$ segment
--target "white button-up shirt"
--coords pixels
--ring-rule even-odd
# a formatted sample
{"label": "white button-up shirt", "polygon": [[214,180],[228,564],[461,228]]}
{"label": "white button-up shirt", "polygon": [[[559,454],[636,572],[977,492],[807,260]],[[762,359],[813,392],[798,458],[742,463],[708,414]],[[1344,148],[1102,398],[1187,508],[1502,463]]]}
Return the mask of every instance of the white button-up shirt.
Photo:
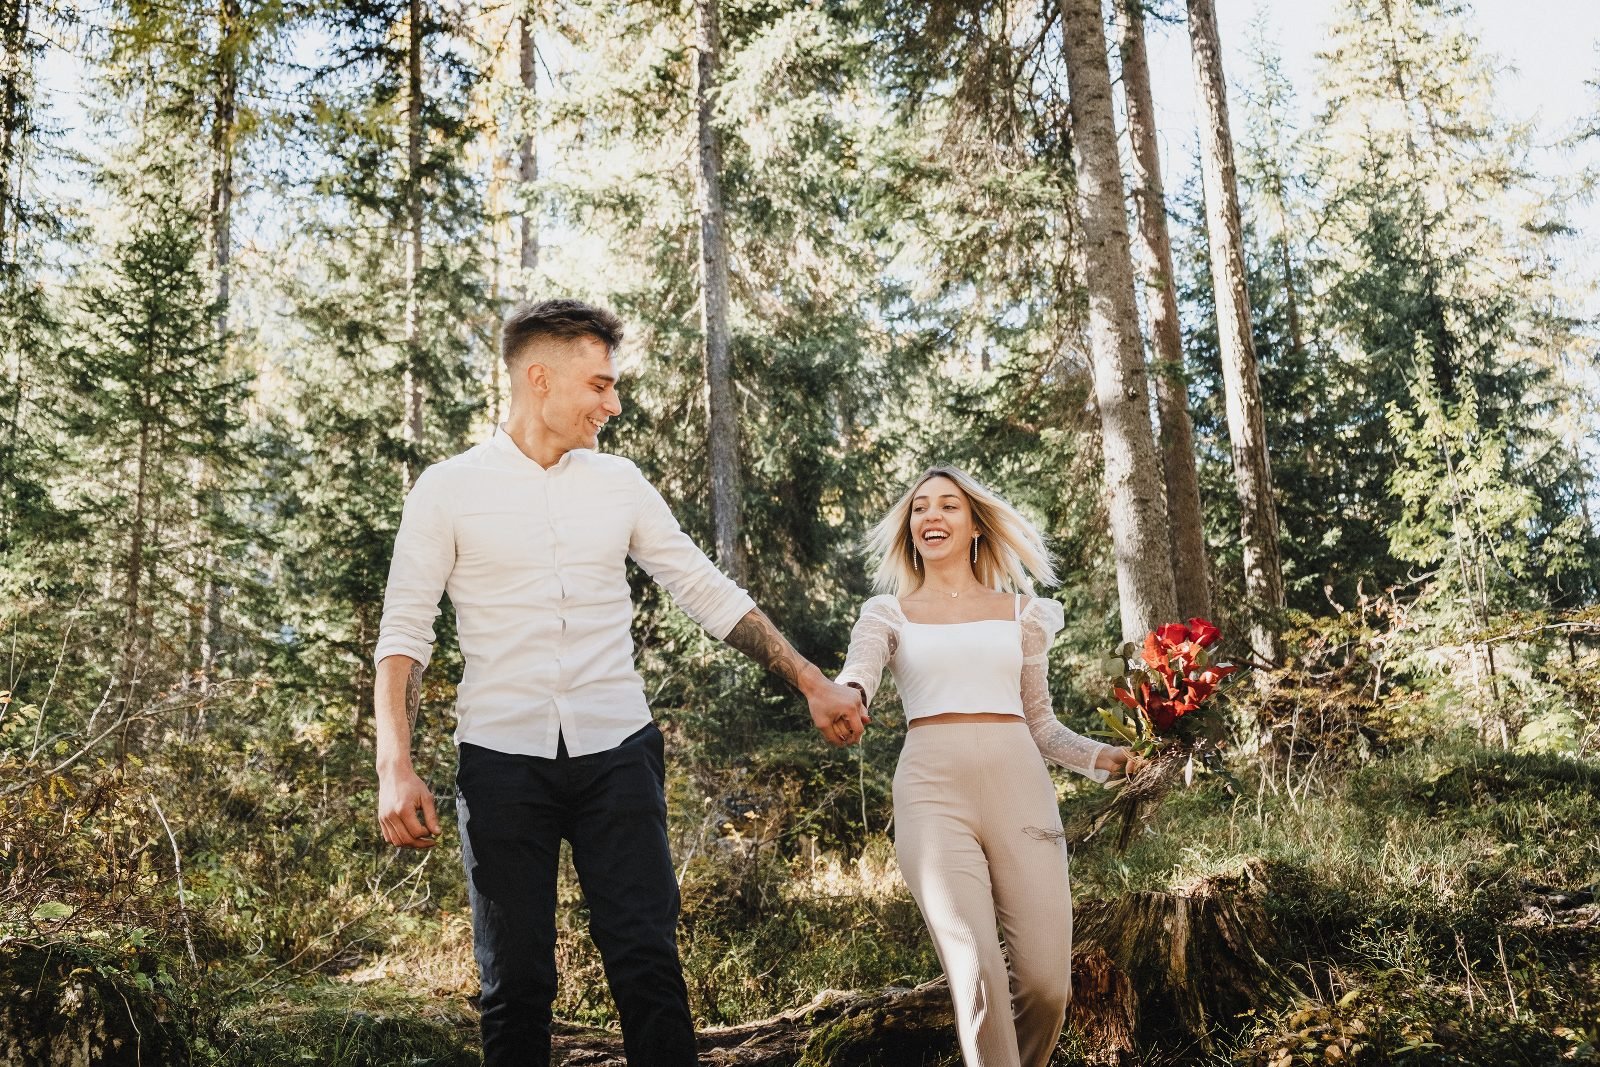
{"label": "white button-up shirt", "polygon": [[400,654],[426,664],[430,658],[442,591],[450,594],[466,669],[457,692],[457,740],[508,753],[554,757],[560,735],[573,756],[608,750],[651,721],[641,676],[635,670],[631,635],[632,603],[624,562],[630,556],[670,592],[680,607],[714,636],[722,639],[755,604],[748,594],[718,570],[681,530],[663,499],[629,460],[584,449],[570,451],[548,470],[524,454],[506,433],[497,431],[488,441],[424,471],[406,499],[391,566],[375,659]]}

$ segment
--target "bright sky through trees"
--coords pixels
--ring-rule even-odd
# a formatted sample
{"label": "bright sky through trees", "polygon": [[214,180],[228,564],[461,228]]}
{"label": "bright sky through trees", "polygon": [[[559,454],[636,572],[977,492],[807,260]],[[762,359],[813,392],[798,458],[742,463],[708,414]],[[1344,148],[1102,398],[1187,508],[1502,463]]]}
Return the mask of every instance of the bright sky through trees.
{"label": "bright sky through trees", "polygon": [[[1600,7],[1591,0],[1479,0],[1471,5],[1469,21],[1485,52],[1498,56],[1500,76],[1498,108],[1507,118],[1536,122],[1534,163],[1550,178],[1576,180],[1582,171],[1600,176],[1600,137],[1571,148],[1561,146],[1582,124],[1594,124],[1600,104]],[[1252,77],[1247,49],[1259,23],[1282,56],[1283,71],[1294,81],[1303,127],[1319,105],[1316,83],[1319,50],[1327,45],[1327,27],[1341,0],[1216,0],[1231,100]],[[1153,93],[1164,142],[1162,159],[1167,190],[1179,190],[1189,175],[1195,155],[1196,121],[1188,41],[1182,25],[1151,23],[1149,41]],[[1586,288],[1577,298],[1591,314],[1600,315],[1600,293],[1593,284],[1600,275],[1600,256],[1591,249],[1600,227],[1600,199],[1574,204],[1569,219],[1578,230],[1568,250]]]}

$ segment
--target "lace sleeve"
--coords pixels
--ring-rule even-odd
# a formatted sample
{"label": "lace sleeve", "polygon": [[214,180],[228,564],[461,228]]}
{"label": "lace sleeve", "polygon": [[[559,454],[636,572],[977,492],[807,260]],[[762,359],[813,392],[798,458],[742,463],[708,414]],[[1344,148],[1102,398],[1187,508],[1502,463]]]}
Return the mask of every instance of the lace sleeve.
{"label": "lace sleeve", "polygon": [[1021,615],[1023,654],[1021,693],[1026,720],[1037,748],[1046,759],[1099,782],[1107,781],[1110,772],[1095,767],[1099,753],[1106,746],[1071,730],[1055,717],[1048,688],[1048,649],[1063,625],[1063,612],[1059,603],[1045,598],[1034,598]]}
{"label": "lace sleeve", "polygon": [[861,686],[869,707],[881,683],[883,671],[894,654],[898,643],[899,620],[892,597],[874,597],[865,604],[852,632],[845,665],[836,679],[839,684],[855,684]]}

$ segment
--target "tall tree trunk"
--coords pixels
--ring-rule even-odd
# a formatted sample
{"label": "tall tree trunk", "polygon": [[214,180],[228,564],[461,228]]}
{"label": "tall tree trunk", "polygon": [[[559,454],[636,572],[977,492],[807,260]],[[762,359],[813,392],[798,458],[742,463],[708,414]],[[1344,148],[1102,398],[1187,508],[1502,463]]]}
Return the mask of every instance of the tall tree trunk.
{"label": "tall tree trunk", "polygon": [[519,175],[522,210],[520,214],[520,265],[525,274],[525,285],[531,285],[531,275],[537,269],[539,253],[538,213],[533,202],[533,187],[538,178],[538,162],[536,142],[536,54],[534,38],[535,13],[530,0],[529,9],[520,16],[519,74],[523,93],[521,109],[523,128],[519,149]]}
{"label": "tall tree trunk", "polygon": [[405,325],[404,419],[402,435],[410,451],[402,473],[407,491],[419,472],[414,467],[423,436],[423,393],[421,359],[419,288],[423,257],[423,211],[421,183],[423,129],[422,124],[422,54],[424,45],[422,0],[409,0],[407,131],[408,166],[405,191],[406,199],[408,245],[405,274]]}
{"label": "tall tree trunk", "polygon": [[[4,124],[0,132],[0,271],[7,271],[17,262],[19,245],[12,233],[12,227],[20,228],[20,222],[11,208],[14,199],[20,202],[19,164],[23,100],[23,81],[31,71],[25,46],[31,10],[25,0],[0,0],[0,39],[4,42],[3,63],[0,69],[0,121]],[[15,360],[14,371],[9,357],[4,367],[8,392],[7,423],[0,437],[0,486],[14,483],[13,467],[18,451],[24,380],[22,347],[17,338],[8,338],[0,349]],[[0,507],[0,548],[7,546],[15,508]]]}
{"label": "tall tree trunk", "polygon": [[[500,355],[504,332],[504,318],[500,311],[503,306],[502,255],[503,241],[502,224],[505,220],[500,192],[502,187],[502,173],[505,163],[496,151],[494,155],[493,174],[489,187],[490,231],[490,302],[494,312],[492,322],[492,341],[489,361],[490,381],[486,398],[491,428],[499,426],[502,359]],[[524,292],[523,286],[517,285],[514,290],[521,296]],[[489,134],[492,144],[495,140],[492,128]]]}
{"label": "tall tree trunk", "polygon": [[695,121],[697,146],[695,180],[699,220],[702,297],[702,321],[707,388],[711,500],[715,550],[719,563],[736,580],[744,582],[743,560],[739,550],[740,498],[738,423],[734,402],[728,320],[730,299],[724,206],[720,178],[722,163],[719,135],[714,125],[712,94],[716,87],[719,65],[718,0],[696,0],[695,48],[697,56],[695,86]]}
{"label": "tall tree trunk", "polygon": [[210,207],[213,262],[216,270],[218,307],[216,333],[220,344],[225,344],[228,331],[231,294],[231,229],[234,188],[235,143],[237,131],[237,97],[240,57],[238,53],[241,14],[238,0],[218,0],[218,46],[215,95],[213,105],[211,148],[213,168]]}
{"label": "tall tree trunk", "polygon": [[1167,224],[1154,109],[1143,28],[1143,0],[1116,0],[1114,7],[1120,31],[1120,53],[1133,163],[1136,244],[1141,262],[1155,358],[1154,381],[1160,426],[1160,443],[1178,613],[1185,618],[1212,615],[1210,585],[1178,313],[1171,246]]}
{"label": "tall tree trunk", "polygon": [[1279,622],[1284,604],[1277,521],[1248,296],[1234,154],[1230,130],[1219,38],[1212,0],[1186,0],[1197,96],[1202,106],[1199,122],[1204,193],[1232,458],[1240,507],[1245,586],[1251,612],[1250,645],[1256,657],[1271,664],[1279,661]]}
{"label": "tall tree trunk", "polygon": [[4,43],[4,65],[0,69],[0,121],[4,122],[0,134],[0,262],[4,260],[13,244],[8,226],[18,224],[11,206],[17,194],[14,188],[15,176],[13,163],[18,153],[23,115],[23,84],[30,72],[29,59],[25,48],[31,13],[28,0],[0,0],[0,38]]}
{"label": "tall tree trunk", "polygon": [[[238,84],[241,59],[241,15],[239,0],[218,0],[218,47],[212,137],[213,178],[210,205],[213,259],[217,280],[216,353],[226,368],[231,324],[231,255]],[[211,538],[207,537],[202,555],[204,621],[201,630],[199,674],[201,693],[207,692],[215,675],[217,655],[221,640],[223,590],[217,574],[218,557]],[[219,520],[223,502],[210,463],[201,463],[201,488],[209,520]]]}
{"label": "tall tree trunk", "polygon": [[1304,350],[1303,330],[1299,310],[1299,300],[1294,278],[1294,270],[1288,223],[1288,206],[1281,175],[1276,175],[1274,182],[1274,195],[1277,200],[1283,227],[1278,239],[1279,260],[1284,294],[1287,326],[1289,331],[1291,352],[1298,357]]}
{"label": "tall tree trunk", "polygon": [[1084,272],[1089,292],[1089,325],[1096,400],[1100,415],[1111,532],[1116,563],[1122,629],[1125,639],[1137,640],[1156,625],[1175,619],[1177,608],[1166,513],[1159,473],[1159,460],[1150,421],[1148,384],[1140,335],[1105,37],[1099,0],[1060,0],[1074,152],[1077,158],[1077,184]]}
{"label": "tall tree trunk", "polygon": [[[149,418],[141,418],[135,476],[135,495],[132,528],[125,565],[124,626],[121,660],[118,670],[118,685],[127,695],[132,693],[141,608],[141,580],[145,563],[145,526],[147,519],[149,489],[148,484],[152,428]],[[147,397],[142,410],[149,410]]]}

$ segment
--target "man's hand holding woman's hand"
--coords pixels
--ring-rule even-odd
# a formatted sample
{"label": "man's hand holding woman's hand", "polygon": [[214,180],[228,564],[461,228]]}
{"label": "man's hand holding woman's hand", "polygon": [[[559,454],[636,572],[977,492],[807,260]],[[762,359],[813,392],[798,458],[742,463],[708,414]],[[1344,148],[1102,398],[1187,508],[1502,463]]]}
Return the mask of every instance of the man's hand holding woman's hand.
{"label": "man's hand holding woman's hand", "polygon": [[849,746],[860,740],[870,720],[862,694],[858,689],[831,681],[818,669],[814,676],[803,679],[802,691],[806,697],[814,724],[823,737],[831,744],[837,747]]}

